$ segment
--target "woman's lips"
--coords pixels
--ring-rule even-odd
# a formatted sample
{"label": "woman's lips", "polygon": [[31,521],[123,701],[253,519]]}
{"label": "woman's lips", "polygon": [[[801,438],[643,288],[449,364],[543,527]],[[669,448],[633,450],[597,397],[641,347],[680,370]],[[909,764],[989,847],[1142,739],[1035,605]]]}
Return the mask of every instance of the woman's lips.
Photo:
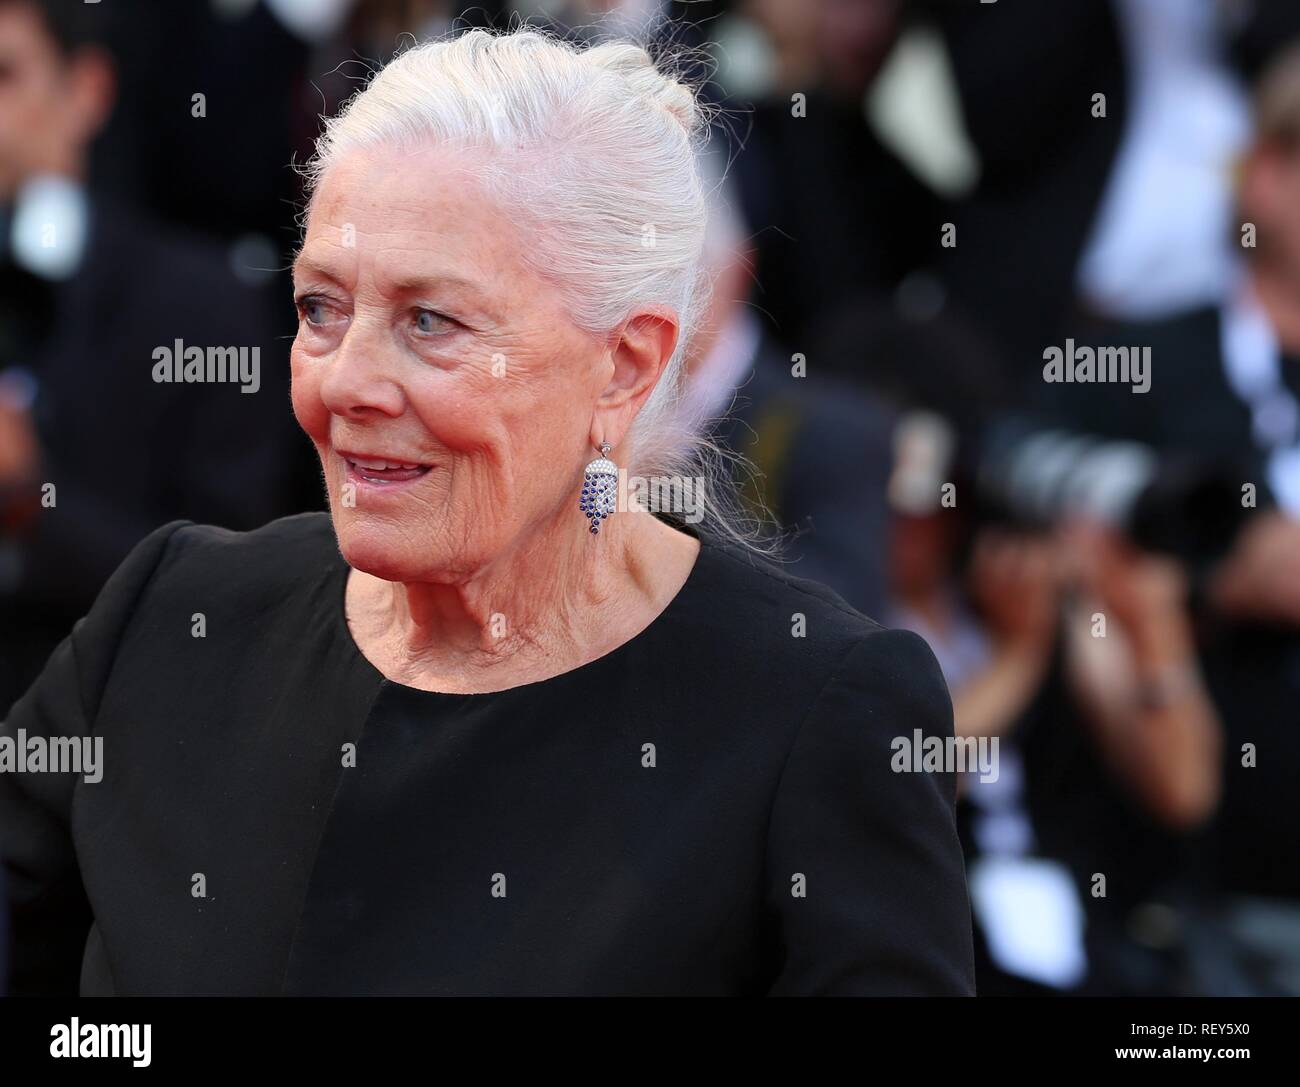
{"label": "woman's lips", "polygon": [[430,471],[431,466],[391,459],[375,457],[363,457],[352,454],[340,454],[344,460],[349,481],[387,486],[409,482],[421,478]]}

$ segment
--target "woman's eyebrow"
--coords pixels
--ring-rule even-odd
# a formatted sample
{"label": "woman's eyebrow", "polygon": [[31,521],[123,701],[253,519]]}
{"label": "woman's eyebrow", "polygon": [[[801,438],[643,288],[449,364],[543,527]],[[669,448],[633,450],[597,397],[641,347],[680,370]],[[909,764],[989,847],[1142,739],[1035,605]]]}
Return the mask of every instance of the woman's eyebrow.
{"label": "woman's eyebrow", "polygon": [[394,277],[390,282],[391,288],[396,292],[411,294],[439,288],[452,287],[467,293],[477,299],[488,295],[484,285],[473,279],[454,273],[438,273],[424,274],[406,273]]}
{"label": "woman's eyebrow", "polygon": [[[480,281],[451,270],[423,272],[404,270],[385,279],[384,289],[390,293],[410,297],[450,289],[456,291],[460,302],[489,320],[499,320],[499,307],[492,291]],[[340,285],[346,281],[328,262],[301,252],[294,262],[292,270],[295,281],[307,277],[319,277]]]}
{"label": "woman's eyebrow", "polygon": [[393,294],[406,298],[417,298],[421,295],[432,298],[438,297],[441,292],[450,291],[458,306],[486,321],[496,323],[501,320],[501,300],[495,297],[495,292],[482,282],[468,276],[449,270],[429,273],[399,272],[385,283],[385,288]]}
{"label": "woman's eyebrow", "polygon": [[292,273],[295,279],[308,274],[313,274],[337,282],[341,281],[341,277],[326,264],[313,259],[300,252],[292,267]]}

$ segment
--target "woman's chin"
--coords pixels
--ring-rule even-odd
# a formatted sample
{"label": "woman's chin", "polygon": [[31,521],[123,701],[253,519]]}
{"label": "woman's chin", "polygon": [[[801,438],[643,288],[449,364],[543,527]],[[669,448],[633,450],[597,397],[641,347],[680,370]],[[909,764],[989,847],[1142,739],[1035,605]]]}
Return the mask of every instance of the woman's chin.
{"label": "woman's chin", "polygon": [[426,541],[417,546],[419,535],[406,528],[372,518],[357,518],[352,509],[343,518],[335,516],[334,523],[340,550],[344,558],[352,568],[384,580],[402,582],[436,580],[431,575],[441,567],[436,548]]}

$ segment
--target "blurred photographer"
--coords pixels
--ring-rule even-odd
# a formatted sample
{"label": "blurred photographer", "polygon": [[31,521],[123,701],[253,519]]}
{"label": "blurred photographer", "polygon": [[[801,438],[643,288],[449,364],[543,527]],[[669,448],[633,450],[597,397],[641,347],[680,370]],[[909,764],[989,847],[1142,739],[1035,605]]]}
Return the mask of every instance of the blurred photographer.
{"label": "blurred photographer", "polygon": [[[981,476],[996,499],[1031,521],[1062,523],[1083,510],[1146,552],[1178,560],[1156,579],[1158,593],[1184,597],[1194,617],[1197,653],[1224,728],[1222,799],[1214,824],[1218,887],[1236,897],[1225,914],[1241,940],[1256,949],[1261,967],[1256,981],[1268,991],[1291,991],[1300,961],[1300,872],[1290,860],[1300,853],[1300,833],[1291,802],[1300,735],[1282,710],[1300,701],[1300,48],[1290,48],[1266,69],[1255,91],[1254,139],[1240,161],[1237,179],[1241,263],[1232,288],[1220,303],[1159,321],[1119,324],[1086,315],[1073,328],[1072,342],[1095,352],[1117,348],[1149,352],[1148,390],[1104,381],[1043,382],[1046,425],[1005,425],[986,449]],[[1130,649],[1133,660],[1185,644],[1184,636],[1167,631]],[[1169,698],[1187,686],[1179,668],[1163,670]],[[1112,592],[1112,608],[1122,609],[1135,599],[1132,591]],[[1155,750],[1175,762],[1179,748],[1166,739]]]}
{"label": "blurred photographer", "polygon": [[[919,631],[934,648],[952,692],[957,735],[996,744],[995,773],[962,775],[960,819],[975,912],[980,992],[987,994],[1092,993],[1146,995],[1234,990],[1242,984],[1235,967],[1206,963],[1188,934],[1200,926],[1206,892],[1194,855],[1219,801],[1221,727],[1201,674],[1178,562],[1141,551],[1108,528],[1073,517],[1053,527],[1010,517],[984,501],[943,503],[944,480],[954,480],[952,495],[975,493],[963,479],[953,433],[937,415],[915,412],[902,420],[892,481],[894,624]],[[1180,928],[1144,932],[1145,917],[1175,917]]]}

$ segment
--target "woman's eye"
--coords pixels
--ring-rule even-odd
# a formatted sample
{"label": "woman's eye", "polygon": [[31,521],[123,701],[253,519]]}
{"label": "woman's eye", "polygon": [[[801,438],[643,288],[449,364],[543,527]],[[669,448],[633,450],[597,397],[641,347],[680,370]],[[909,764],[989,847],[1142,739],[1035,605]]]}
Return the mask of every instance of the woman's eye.
{"label": "woman's eye", "polygon": [[297,307],[300,319],[307,322],[311,326],[318,328],[322,327],[331,321],[334,309],[327,300],[319,296],[309,296],[300,297],[297,301]]}
{"label": "woman's eye", "polygon": [[435,311],[424,309],[416,309],[414,317],[415,328],[420,334],[433,335],[442,334],[453,330],[456,322]]}

